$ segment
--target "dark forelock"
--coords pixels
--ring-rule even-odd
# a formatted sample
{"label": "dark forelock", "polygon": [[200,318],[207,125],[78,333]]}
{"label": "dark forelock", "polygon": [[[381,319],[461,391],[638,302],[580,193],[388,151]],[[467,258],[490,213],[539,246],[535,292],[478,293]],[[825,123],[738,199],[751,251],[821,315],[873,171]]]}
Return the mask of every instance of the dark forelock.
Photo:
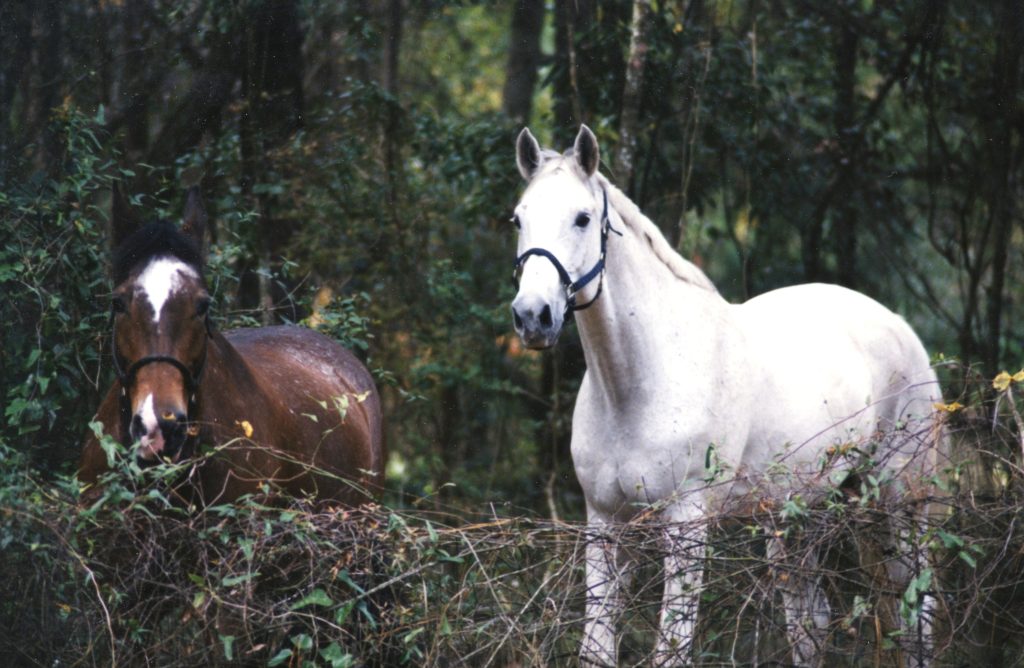
{"label": "dark forelock", "polygon": [[158,257],[175,257],[195,269],[198,274],[202,275],[203,259],[201,250],[193,238],[181,232],[173,223],[160,221],[147,224],[132,234],[120,244],[114,252],[113,265],[113,279],[115,285],[119,285],[128,279],[134,269]]}

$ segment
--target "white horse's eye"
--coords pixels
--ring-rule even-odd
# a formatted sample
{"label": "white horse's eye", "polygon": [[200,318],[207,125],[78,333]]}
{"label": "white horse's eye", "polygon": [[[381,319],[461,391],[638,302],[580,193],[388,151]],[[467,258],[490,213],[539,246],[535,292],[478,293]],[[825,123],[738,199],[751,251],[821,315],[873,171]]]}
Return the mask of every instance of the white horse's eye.
{"label": "white horse's eye", "polygon": [[587,226],[591,219],[590,214],[582,212],[577,215],[575,222],[575,225],[582,228]]}
{"label": "white horse's eye", "polygon": [[521,223],[519,218],[518,215],[513,215],[511,219],[510,218],[511,221],[517,229],[521,229]]}

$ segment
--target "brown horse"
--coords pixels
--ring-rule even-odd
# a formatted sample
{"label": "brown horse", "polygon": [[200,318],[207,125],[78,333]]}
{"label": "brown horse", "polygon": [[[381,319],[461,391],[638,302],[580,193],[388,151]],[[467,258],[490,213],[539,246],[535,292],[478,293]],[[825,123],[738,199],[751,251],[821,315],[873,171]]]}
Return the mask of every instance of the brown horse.
{"label": "brown horse", "polygon": [[[365,492],[381,486],[385,459],[379,397],[370,373],[349,351],[317,332],[293,325],[217,332],[209,319],[210,298],[203,275],[206,216],[196,187],[189,190],[182,227],[163,221],[140,226],[115,187],[112,218],[112,239],[114,246],[112,316],[114,367],[118,376],[96,415],[105,432],[130,448],[140,464],[180,460],[197,455],[196,446],[213,446],[213,455],[199,458],[189,476],[191,493],[202,503],[231,501],[244,494],[258,492],[264,484],[288,494],[355,504],[367,499]],[[95,435],[85,442],[78,478],[89,485],[110,467],[107,456]]]}

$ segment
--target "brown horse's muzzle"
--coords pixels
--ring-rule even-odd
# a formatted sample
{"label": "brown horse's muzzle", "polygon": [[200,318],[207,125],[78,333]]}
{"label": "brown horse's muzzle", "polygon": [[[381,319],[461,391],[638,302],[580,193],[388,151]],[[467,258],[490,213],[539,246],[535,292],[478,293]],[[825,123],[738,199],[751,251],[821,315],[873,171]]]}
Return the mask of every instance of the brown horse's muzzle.
{"label": "brown horse's muzzle", "polygon": [[188,436],[188,412],[182,380],[174,368],[163,365],[155,364],[139,370],[132,403],[134,407],[129,428],[132,441],[136,443],[136,458],[141,463],[154,463],[162,459],[178,460]]}
{"label": "brown horse's muzzle", "polygon": [[161,459],[178,460],[187,436],[187,416],[183,413],[164,413],[165,417],[157,418],[155,429],[149,429],[146,424],[146,420],[138,413],[133,416],[131,426],[131,434],[133,441],[138,442],[136,456],[140,463],[153,463]]}

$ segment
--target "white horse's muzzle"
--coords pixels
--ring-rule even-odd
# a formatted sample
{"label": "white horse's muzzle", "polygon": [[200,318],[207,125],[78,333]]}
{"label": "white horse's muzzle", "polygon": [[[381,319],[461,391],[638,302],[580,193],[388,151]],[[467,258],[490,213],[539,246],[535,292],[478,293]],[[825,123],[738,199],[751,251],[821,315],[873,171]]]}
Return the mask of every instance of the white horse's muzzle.
{"label": "white horse's muzzle", "polygon": [[513,301],[512,308],[513,319],[516,332],[525,346],[532,349],[545,349],[554,346],[558,339],[563,323],[563,308],[555,309],[543,299],[535,295],[521,295]]}

